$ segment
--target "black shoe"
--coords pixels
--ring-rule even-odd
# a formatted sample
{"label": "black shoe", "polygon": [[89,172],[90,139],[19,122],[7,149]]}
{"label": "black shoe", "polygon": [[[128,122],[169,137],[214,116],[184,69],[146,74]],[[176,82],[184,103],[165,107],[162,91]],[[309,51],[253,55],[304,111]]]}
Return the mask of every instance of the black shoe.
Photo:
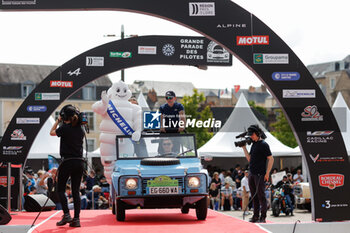
{"label": "black shoe", "polygon": [[291,212],[291,216],[294,216],[293,212]]}
{"label": "black shoe", "polygon": [[62,226],[66,224],[71,222],[72,220],[72,219],[69,213],[65,214],[62,216],[62,217],[61,221],[57,222],[56,221],[56,226]]}
{"label": "black shoe", "polygon": [[261,223],[266,223],[266,219],[264,218],[260,218],[258,222]]}
{"label": "black shoe", "polygon": [[259,219],[255,217],[253,217],[249,219],[249,223],[250,222],[254,223],[259,221]]}
{"label": "black shoe", "polygon": [[72,227],[81,227],[79,218],[72,218],[74,219],[70,222],[69,226]]}

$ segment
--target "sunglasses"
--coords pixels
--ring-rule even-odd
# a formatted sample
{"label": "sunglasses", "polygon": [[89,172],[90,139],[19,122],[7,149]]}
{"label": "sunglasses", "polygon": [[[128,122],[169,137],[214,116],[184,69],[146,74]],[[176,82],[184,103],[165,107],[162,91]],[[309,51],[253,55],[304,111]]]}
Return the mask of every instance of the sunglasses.
{"label": "sunglasses", "polygon": [[163,143],[163,146],[170,146],[172,144],[170,143]]}
{"label": "sunglasses", "polygon": [[171,100],[175,97],[168,96],[170,97],[166,97],[167,100]]}

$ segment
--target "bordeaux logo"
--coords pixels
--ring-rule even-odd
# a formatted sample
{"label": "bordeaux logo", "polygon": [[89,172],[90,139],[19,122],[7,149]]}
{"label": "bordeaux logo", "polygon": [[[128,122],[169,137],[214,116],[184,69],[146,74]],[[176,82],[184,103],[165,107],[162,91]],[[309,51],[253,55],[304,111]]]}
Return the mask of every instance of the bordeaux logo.
{"label": "bordeaux logo", "polygon": [[165,44],[162,49],[163,54],[166,56],[173,56],[175,52],[175,47],[171,44]]}
{"label": "bordeaux logo", "polygon": [[332,173],[334,174],[327,174],[319,175],[319,183],[321,187],[325,187],[331,189],[329,190],[334,190],[335,188],[340,187],[344,185],[344,175],[342,174],[338,174]]}

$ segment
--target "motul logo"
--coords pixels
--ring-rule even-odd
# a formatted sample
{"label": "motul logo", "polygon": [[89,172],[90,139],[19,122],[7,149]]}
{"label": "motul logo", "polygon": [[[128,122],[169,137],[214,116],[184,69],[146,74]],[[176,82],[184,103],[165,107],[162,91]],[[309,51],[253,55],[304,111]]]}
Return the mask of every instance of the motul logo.
{"label": "motul logo", "polygon": [[324,175],[319,175],[319,183],[321,187],[326,187],[332,190],[336,188],[344,185],[344,175],[342,174],[322,174]]}
{"label": "motul logo", "polygon": [[268,45],[269,43],[269,36],[261,36],[255,35],[257,36],[237,36],[237,45],[241,46],[244,45]]}
{"label": "motul logo", "polygon": [[72,88],[73,86],[73,82],[71,81],[50,81],[50,87],[57,87],[68,88]]}

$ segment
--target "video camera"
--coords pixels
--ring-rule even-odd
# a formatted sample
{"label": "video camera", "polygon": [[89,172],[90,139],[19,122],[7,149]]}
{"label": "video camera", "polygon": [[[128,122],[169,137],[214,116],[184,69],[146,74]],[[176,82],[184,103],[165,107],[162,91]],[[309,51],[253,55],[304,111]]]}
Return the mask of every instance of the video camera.
{"label": "video camera", "polygon": [[262,131],[258,125],[252,125],[248,127],[248,130],[242,133],[235,137],[238,138],[243,138],[242,140],[234,142],[235,146],[238,147],[242,147],[248,144],[249,146],[253,141],[250,136],[254,133],[259,137],[260,137],[265,140],[266,136],[263,131]]}
{"label": "video camera", "polygon": [[79,120],[79,124],[81,125],[85,125],[88,123],[87,118],[87,116],[85,112],[80,112],[77,108],[72,105],[68,104],[70,105],[65,105],[61,110],[59,114],[64,121],[66,121],[71,117],[75,115],[77,115]]}

